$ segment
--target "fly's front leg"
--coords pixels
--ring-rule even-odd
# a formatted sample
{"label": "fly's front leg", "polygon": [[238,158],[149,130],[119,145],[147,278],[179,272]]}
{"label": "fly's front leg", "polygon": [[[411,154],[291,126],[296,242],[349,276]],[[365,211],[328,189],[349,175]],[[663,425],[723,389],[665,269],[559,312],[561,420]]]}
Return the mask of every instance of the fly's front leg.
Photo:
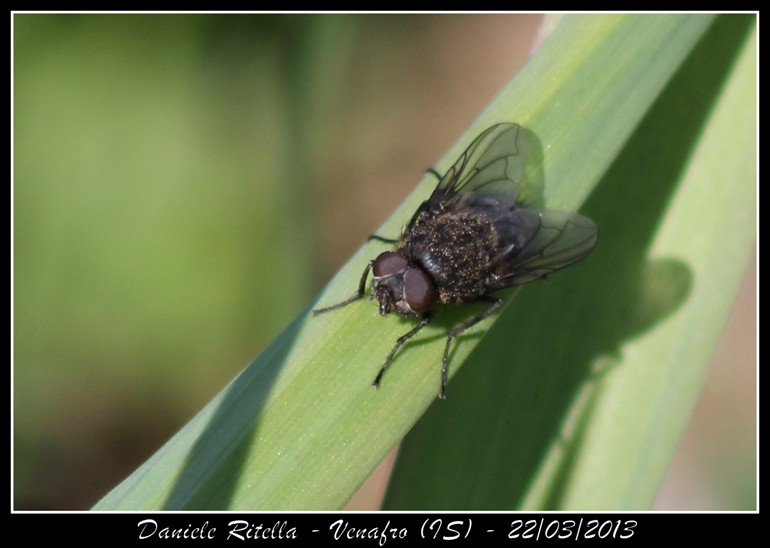
{"label": "fly's front leg", "polygon": [[401,348],[401,346],[421,329],[430,322],[432,317],[430,312],[423,315],[422,319],[419,325],[398,339],[396,344],[386,359],[381,369],[375,379],[372,385],[378,388],[382,377],[397,351]]}
{"label": "fly's front leg", "polygon": [[387,238],[374,234],[374,235],[369,236],[368,241],[376,240],[381,242],[393,244],[398,243],[399,239],[393,239]]}
{"label": "fly's front leg", "polygon": [[441,390],[439,396],[442,399],[446,399],[446,388],[448,372],[448,356],[452,341],[456,337],[474,325],[491,315],[495,310],[501,306],[503,300],[490,297],[481,297],[477,300],[492,303],[492,305],[488,310],[455,328],[449,332],[442,363],[441,380]]}
{"label": "fly's front leg", "polygon": [[319,314],[340,308],[362,297],[365,293],[366,283],[368,275],[373,265],[374,261],[370,261],[367,265],[360,280],[357,293],[344,301],[335,305],[329,307],[313,310],[313,315],[315,316]]}

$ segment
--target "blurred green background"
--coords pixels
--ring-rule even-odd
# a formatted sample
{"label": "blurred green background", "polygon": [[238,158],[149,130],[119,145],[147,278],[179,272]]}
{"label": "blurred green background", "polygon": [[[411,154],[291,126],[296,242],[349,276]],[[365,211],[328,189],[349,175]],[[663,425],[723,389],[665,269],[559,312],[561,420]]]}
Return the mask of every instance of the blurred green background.
{"label": "blurred green background", "polygon": [[[298,314],[344,261],[379,225],[526,60],[541,20],[537,15],[420,15],[416,16],[272,15],[14,15],[14,20],[14,289],[13,363],[14,507],[18,510],[87,509],[147,458],[244,367]],[[756,436],[756,291],[752,268],[717,358],[702,401],[658,501],[659,509],[748,509],[754,507]],[[349,508],[374,509],[385,479],[381,470]]]}

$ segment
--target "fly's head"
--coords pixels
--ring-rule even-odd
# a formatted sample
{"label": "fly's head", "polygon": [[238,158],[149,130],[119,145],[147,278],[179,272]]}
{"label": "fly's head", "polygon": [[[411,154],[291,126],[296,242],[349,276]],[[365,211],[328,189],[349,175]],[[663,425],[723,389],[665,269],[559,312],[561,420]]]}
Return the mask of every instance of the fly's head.
{"label": "fly's head", "polygon": [[381,315],[386,315],[393,312],[401,316],[415,316],[423,314],[429,311],[435,306],[437,299],[437,293],[434,283],[426,273],[418,265],[412,264],[406,256],[397,252],[383,252],[373,261],[373,286],[374,292],[372,298],[376,298],[379,302]]}

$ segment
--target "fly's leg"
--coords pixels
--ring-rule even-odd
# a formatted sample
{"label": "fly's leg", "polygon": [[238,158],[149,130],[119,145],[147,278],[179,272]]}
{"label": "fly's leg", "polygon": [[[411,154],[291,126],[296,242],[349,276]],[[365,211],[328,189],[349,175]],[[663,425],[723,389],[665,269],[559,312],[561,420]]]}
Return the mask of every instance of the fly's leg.
{"label": "fly's leg", "polygon": [[[380,241],[386,243],[394,244],[399,242],[399,239],[392,239],[379,236],[375,234],[369,237],[367,241],[375,240]],[[442,179],[442,177],[435,169],[431,168],[424,172],[434,175],[440,182]]]}
{"label": "fly's leg", "polygon": [[430,313],[425,313],[419,325],[398,339],[396,344],[386,359],[383,365],[375,379],[372,385],[378,388],[382,377],[397,351],[401,348],[401,346],[421,329],[430,322],[432,317]]}
{"label": "fly's leg", "polygon": [[368,239],[368,241],[375,240],[392,244],[397,243],[400,241],[397,239],[391,239],[379,236],[375,234],[376,235],[371,235]]}
{"label": "fly's leg", "polygon": [[374,261],[370,261],[367,265],[361,278],[357,293],[344,301],[335,305],[329,307],[313,310],[313,315],[315,316],[319,314],[340,308],[364,296],[367,278]]}
{"label": "fly's leg", "polygon": [[492,303],[492,306],[484,312],[450,331],[448,335],[447,342],[442,362],[441,381],[441,390],[439,396],[442,399],[446,399],[446,389],[448,370],[448,358],[449,352],[453,339],[468,329],[491,315],[495,310],[501,306],[503,300],[490,297],[481,297],[477,300]]}

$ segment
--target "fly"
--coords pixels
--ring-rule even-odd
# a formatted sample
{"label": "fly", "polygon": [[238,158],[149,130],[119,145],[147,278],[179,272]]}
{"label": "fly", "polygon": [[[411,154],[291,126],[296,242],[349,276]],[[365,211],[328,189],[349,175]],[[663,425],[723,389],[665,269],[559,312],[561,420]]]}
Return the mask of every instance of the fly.
{"label": "fly", "polygon": [[597,239],[597,227],[593,221],[577,213],[536,209],[528,206],[523,199],[524,179],[528,147],[526,131],[517,124],[502,123],[490,127],[475,139],[443,177],[431,170],[440,180],[430,197],[421,204],[398,240],[390,240],[376,236],[372,238],[396,244],[396,250],[383,252],[366,266],[355,294],[341,303],[312,311],[316,315],[340,308],[364,296],[369,272],[373,273],[371,300],[378,299],[380,314],[384,316],[392,312],[402,317],[420,317],[420,323],[398,339],[373,382],[378,387],[385,372],[400,347],[431,321],[435,305],[480,302],[491,304],[487,310],[451,330],[448,334],[442,362],[440,398],[446,398],[449,348],[456,337],[492,314],[501,306],[502,300],[490,295],[498,290],[530,282],[581,260],[594,249]]}

